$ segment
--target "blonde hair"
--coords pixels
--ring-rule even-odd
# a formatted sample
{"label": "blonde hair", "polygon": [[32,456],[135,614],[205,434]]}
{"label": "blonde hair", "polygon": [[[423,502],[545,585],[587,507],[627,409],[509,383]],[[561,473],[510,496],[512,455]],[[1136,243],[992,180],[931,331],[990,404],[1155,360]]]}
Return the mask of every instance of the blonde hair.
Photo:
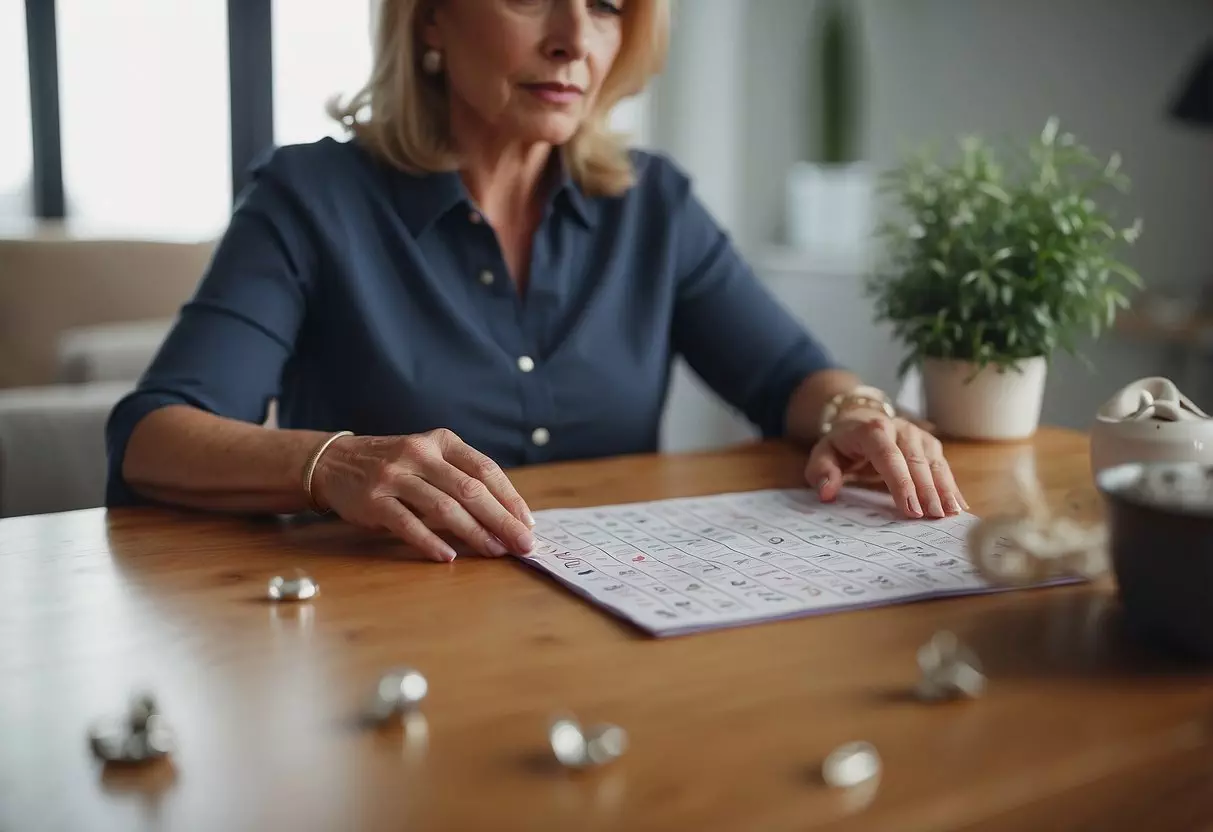
{"label": "blonde hair", "polygon": [[[436,0],[382,0],[379,11],[372,72],[366,84],[345,103],[335,100],[329,104],[328,114],[344,124],[348,131],[382,159],[404,171],[418,173],[457,169],[460,163],[449,132],[449,110],[446,89],[440,77],[427,76],[421,69],[420,58],[424,48],[419,30],[423,17]],[[622,9],[622,44],[617,57],[586,120],[562,150],[572,179],[590,195],[619,195],[633,184],[634,175],[624,138],[610,131],[608,121],[612,108],[623,99],[640,92],[665,62],[669,33],[669,0],[627,0]]]}

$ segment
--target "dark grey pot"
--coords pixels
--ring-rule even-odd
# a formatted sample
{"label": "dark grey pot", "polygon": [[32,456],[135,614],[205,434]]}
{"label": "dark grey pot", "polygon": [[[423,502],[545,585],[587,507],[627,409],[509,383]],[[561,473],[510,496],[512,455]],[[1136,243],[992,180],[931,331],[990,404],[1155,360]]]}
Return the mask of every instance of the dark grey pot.
{"label": "dark grey pot", "polygon": [[[1213,467],[1194,462],[1170,463],[1127,463],[1102,470],[1095,479],[1107,510],[1112,565],[1127,624],[1157,646],[1207,661],[1213,659]],[[1143,483],[1186,483],[1182,498],[1149,491]],[[1201,493],[1201,482],[1208,483],[1207,497]]]}

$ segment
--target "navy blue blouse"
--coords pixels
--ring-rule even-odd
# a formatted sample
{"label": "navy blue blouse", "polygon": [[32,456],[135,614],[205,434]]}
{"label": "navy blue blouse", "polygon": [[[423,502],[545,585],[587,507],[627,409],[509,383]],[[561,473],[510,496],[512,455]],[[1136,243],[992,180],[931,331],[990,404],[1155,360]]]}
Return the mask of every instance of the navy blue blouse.
{"label": "navy blue blouse", "polygon": [[388,435],[447,427],[506,468],[549,461],[655,451],[673,357],[680,354],[704,381],[767,436],[781,436],[789,395],[803,378],[835,361],[760,284],[696,196],[686,175],[662,155],[633,152],[638,183],[619,197],[587,197],[562,169],[535,236],[526,291],[520,294],[509,275],[493,230],[481,217],[456,172],[411,176],[379,161],[355,141],[324,141],[275,149],[259,164],[199,285],[136,389],[117,404],[108,422],[108,505],[141,503],[120,475],[125,448],[137,421],[156,408],[180,402],[239,420],[262,422],[274,397],[281,427]]}

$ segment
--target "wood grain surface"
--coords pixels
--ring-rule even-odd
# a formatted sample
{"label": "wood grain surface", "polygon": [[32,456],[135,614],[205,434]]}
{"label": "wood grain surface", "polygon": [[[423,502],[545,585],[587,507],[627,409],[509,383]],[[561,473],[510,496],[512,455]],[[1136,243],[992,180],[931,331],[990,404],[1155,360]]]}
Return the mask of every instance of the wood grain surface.
{"label": "wood grain surface", "polygon": [[[60,829],[285,830],[931,830],[1187,830],[1208,828],[1213,817],[1213,674],[1150,651],[1122,623],[1111,583],[918,603],[657,640],[647,638],[516,561],[467,558],[443,565],[416,561],[391,540],[329,521],[248,520],[157,510],[96,510],[0,521],[0,830]],[[802,454],[775,442],[714,453],[641,457],[539,467],[511,473],[533,508],[600,504],[801,484]],[[1008,474],[1018,459],[1032,459],[1054,502],[1090,516],[1098,511],[1083,435],[1046,428],[1029,444],[948,445],[961,487],[977,514],[997,511],[1014,493]],[[153,690],[179,737],[172,761],[133,771],[105,770],[90,754],[85,736],[93,719],[123,710],[131,692]],[[924,705],[911,698],[917,647],[941,627],[953,630],[979,653],[990,680],[987,694],[977,701]],[[547,720],[561,711],[626,727],[631,747],[621,761],[600,770],[571,775],[553,766],[546,742]],[[431,685],[421,718],[405,726],[369,729],[358,717],[381,672],[401,663],[421,669]],[[876,744],[885,768],[877,788],[839,793],[820,782],[820,761],[836,745],[859,738]],[[267,579],[299,569],[318,579],[322,594],[309,604],[276,605],[263,601]]]}

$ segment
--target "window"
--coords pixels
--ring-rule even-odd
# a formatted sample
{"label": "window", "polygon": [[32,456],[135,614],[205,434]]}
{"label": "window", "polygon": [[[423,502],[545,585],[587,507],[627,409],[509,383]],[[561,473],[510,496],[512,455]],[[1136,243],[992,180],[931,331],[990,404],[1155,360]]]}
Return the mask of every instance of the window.
{"label": "window", "polygon": [[229,110],[225,0],[58,0],[58,38],[63,170],[68,217],[87,225],[118,229],[210,235],[222,228],[231,208]]}
{"label": "window", "polygon": [[629,144],[633,146],[644,146],[649,140],[649,124],[648,113],[650,101],[647,91],[619,102],[611,112],[610,125],[613,130],[626,134],[630,137]]}
{"label": "window", "polygon": [[314,141],[323,137],[344,135],[342,126],[326,115],[326,104],[334,95],[346,99],[361,88],[369,75],[372,61],[372,3],[368,0],[273,0],[274,142],[279,145]]}
{"label": "window", "polygon": [[[371,71],[377,0],[0,0],[0,183],[0,219],[65,216],[86,232],[211,237],[220,233],[230,215],[234,185],[244,182],[249,163],[269,146],[308,142],[327,136],[344,137],[344,127],[327,116],[327,103],[357,94]],[[610,123],[638,146],[650,141],[650,98],[643,94],[618,105]],[[27,14],[34,10],[35,58],[49,82],[57,72],[59,89],[47,86],[31,109]],[[229,62],[229,37],[238,45]],[[230,22],[228,8],[238,13]]]}
{"label": "window", "polygon": [[31,200],[32,156],[31,122],[24,0],[0,0],[0,115],[0,174],[0,219],[32,216],[33,211]]}

